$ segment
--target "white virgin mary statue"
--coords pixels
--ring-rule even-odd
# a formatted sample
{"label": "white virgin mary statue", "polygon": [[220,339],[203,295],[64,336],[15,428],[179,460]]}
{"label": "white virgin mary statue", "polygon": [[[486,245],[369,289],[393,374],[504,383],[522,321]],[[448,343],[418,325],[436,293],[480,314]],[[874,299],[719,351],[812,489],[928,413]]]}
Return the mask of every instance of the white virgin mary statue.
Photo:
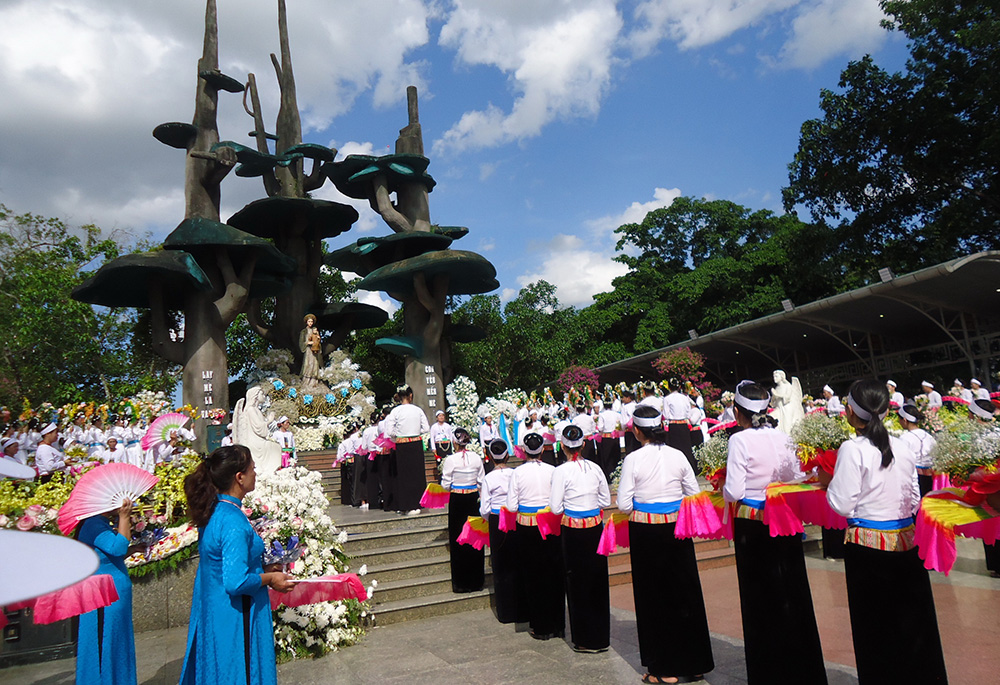
{"label": "white virgin mary statue", "polygon": [[281,448],[276,441],[270,439],[269,422],[260,408],[267,395],[258,385],[249,388],[244,399],[238,401],[234,410],[234,428],[233,433],[234,443],[243,445],[249,448],[253,457],[258,475],[269,475],[281,467]]}
{"label": "white virgin mary statue", "polygon": [[797,423],[804,417],[804,410],[802,404],[803,396],[799,379],[795,377],[789,382],[784,371],[775,369],[773,376],[775,386],[772,391],[771,405],[774,409],[773,416],[778,422],[777,429],[789,435]]}

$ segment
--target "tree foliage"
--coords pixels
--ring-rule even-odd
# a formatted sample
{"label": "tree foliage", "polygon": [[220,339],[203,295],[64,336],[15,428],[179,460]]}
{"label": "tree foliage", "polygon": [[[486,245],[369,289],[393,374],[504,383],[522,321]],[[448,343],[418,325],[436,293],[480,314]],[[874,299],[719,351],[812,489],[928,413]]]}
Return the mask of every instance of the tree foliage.
{"label": "tree foliage", "polygon": [[841,75],[838,92],[822,89],[819,103],[824,116],[803,123],[798,150],[790,166],[789,186],[783,191],[786,210],[803,203],[820,220],[839,220],[844,265],[853,273],[871,272],[885,265],[904,272],[966,253],[1000,247],[997,230],[1000,217],[1000,40],[1000,15],[994,3],[974,0],[882,0],[881,5],[889,18],[883,26],[907,35],[911,54],[903,72],[888,73],[868,57],[850,63]]}
{"label": "tree foliage", "polygon": [[136,248],[122,236],[106,236],[93,224],[73,229],[60,220],[26,213],[17,215],[0,204],[0,318],[4,323],[4,334],[0,340],[0,404],[19,406],[25,398],[35,406],[46,401],[56,404],[81,400],[107,401],[132,394],[141,389],[171,390],[177,382],[177,370],[150,352],[148,335],[142,335],[144,324],[134,310],[106,310],[72,300],[68,294],[104,261]]}

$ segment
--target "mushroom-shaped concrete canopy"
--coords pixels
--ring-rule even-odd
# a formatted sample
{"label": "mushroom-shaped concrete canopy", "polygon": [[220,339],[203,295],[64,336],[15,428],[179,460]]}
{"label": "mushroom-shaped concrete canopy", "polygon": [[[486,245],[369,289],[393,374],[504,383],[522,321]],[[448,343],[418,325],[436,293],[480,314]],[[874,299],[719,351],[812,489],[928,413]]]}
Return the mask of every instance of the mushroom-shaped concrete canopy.
{"label": "mushroom-shaped concrete canopy", "polygon": [[282,275],[292,273],[296,267],[296,261],[279,251],[272,243],[230,226],[207,218],[196,217],[183,220],[177,227],[164,241],[164,247],[170,250],[183,250],[192,254],[197,259],[202,257],[214,260],[215,249],[221,247],[229,251],[234,269],[239,271],[243,261],[253,253],[257,253],[257,263],[255,269],[255,278],[263,274]]}
{"label": "mushroom-shaped concrete canopy", "polygon": [[362,238],[352,244],[326,255],[323,262],[329,267],[352,272],[364,276],[379,268],[396,261],[447,248],[453,242],[449,236],[422,232],[396,233],[388,236],[373,238]]}
{"label": "mushroom-shaped concrete canopy", "polygon": [[185,149],[189,148],[196,138],[198,129],[195,125],[183,122],[169,122],[158,125],[153,131],[153,135],[155,139],[164,144],[179,149]]}
{"label": "mushroom-shaped concrete canopy", "polygon": [[461,238],[468,234],[469,230],[467,227],[455,226],[431,226],[431,232],[434,233],[451,238],[453,241]]}
{"label": "mushroom-shaped concrete canopy", "polygon": [[389,264],[374,271],[363,278],[358,284],[358,288],[367,290],[409,294],[414,290],[413,277],[418,273],[423,273],[428,280],[442,274],[449,276],[447,295],[476,294],[489,292],[499,287],[494,266],[482,256],[474,252],[451,250],[439,250]]}
{"label": "mushroom-shaped concrete canopy", "polygon": [[218,70],[205,70],[199,72],[199,77],[203,79],[217,90],[224,90],[231,93],[239,93],[244,91],[244,85],[239,81],[222,73]]}
{"label": "mushroom-shaped concrete canopy", "polygon": [[352,330],[360,330],[378,327],[385,323],[388,319],[388,313],[376,306],[353,302],[343,302],[312,307],[309,311],[315,315],[317,327],[324,330],[333,331],[345,324],[350,325]]}
{"label": "mushroom-shaped concrete canopy", "polygon": [[469,343],[484,339],[488,336],[487,332],[478,326],[470,324],[451,324],[445,333],[453,342],[462,343]]}
{"label": "mushroom-shaped concrete canopy", "polygon": [[282,157],[289,158],[294,156],[300,158],[309,158],[321,163],[332,162],[336,155],[336,149],[332,149],[322,145],[313,143],[299,143],[288,148],[282,153]]}
{"label": "mushroom-shaped concrete canopy", "polygon": [[110,307],[127,307],[150,308],[150,293],[156,284],[162,285],[166,308],[173,310],[183,309],[185,295],[192,291],[206,292],[212,289],[211,282],[191,254],[180,250],[160,250],[121,256],[103,265],[92,277],[73,289],[71,297],[78,301]]}
{"label": "mushroom-shaped concrete canopy", "polygon": [[323,171],[339,190],[347,196],[357,199],[366,199],[370,197],[371,179],[381,173],[386,176],[390,192],[394,192],[400,184],[418,181],[424,184],[430,193],[436,183],[426,170],[430,160],[422,155],[406,153],[381,156],[361,155],[350,155],[341,161],[324,164]]}
{"label": "mushroom-shaped concrete canopy", "polygon": [[391,353],[401,356],[410,356],[418,358],[422,357],[423,343],[419,338],[411,337],[387,337],[377,339],[375,343],[377,347],[381,348]]}
{"label": "mushroom-shaped concrete canopy", "polygon": [[359,216],[357,211],[349,205],[318,199],[274,196],[251,202],[227,220],[228,224],[254,236],[276,239],[290,227],[303,222],[307,233],[312,231],[317,240],[334,237],[350,229]]}

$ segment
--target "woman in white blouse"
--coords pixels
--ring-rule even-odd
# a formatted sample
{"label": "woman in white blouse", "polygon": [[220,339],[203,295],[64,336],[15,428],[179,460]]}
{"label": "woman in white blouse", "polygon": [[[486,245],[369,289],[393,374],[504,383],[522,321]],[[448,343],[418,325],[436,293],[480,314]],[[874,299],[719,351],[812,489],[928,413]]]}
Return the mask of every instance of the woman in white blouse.
{"label": "woman in white blouse", "polygon": [[834,473],[827,489],[827,501],[836,512],[848,518],[845,552],[845,575],[859,683],[947,683],[947,679],[929,576],[914,547],[914,516],[920,500],[915,455],[900,439],[890,437],[883,423],[890,402],[886,386],[875,380],[855,381],[847,398],[846,417],[857,434],[839,447]]}
{"label": "woman in white blouse", "polygon": [[[483,478],[480,488],[480,514],[489,524],[490,561],[492,573],[493,592],[491,596],[491,604],[498,621],[502,623],[523,623],[528,621],[528,602],[518,594],[517,578],[518,542],[516,530],[501,531],[499,527],[501,509],[506,503],[513,469],[507,467],[508,453],[504,452],[493,457],[495,468]],[[531,438],[532,446],[524,445],[525,452],[537,456],[542,451],[542,439],[535,433]]]}
{"label": "woman in white blouse", "polygon": [[936,444],[936,439],[926,431],[918,426],[923,419],[923,415],[914,404],[905,404],[898,409],[898,414],[903,432],[899,439],[912,450],[916,458],[919,491],[922,497],[932,490],[934,477],[930,453]]}
{"label": "woman in white blouse", "polygon": [[479,501],[478,492],[484,476],[484,465],[478,455],[467,450],[470,439],[469,433],[463,428],[458,428],[453,431],[458,450],[446,457],[442,464],[441,486],[450,491],[448,513],[450,562],[453,592],[464,593],[482,590],[484,582],[484,550],[468,545],[458,544],[457,540],[468,518],[479,514]]}
{"label": "woman in white blouse", "polygon": [[742,429],[730,437],[723,494],[735,512],[734,538],[748,683],[774,685],[826,684],[827,679],[804,559],[801,536],[793,535],[772,537],[763,519],[767,485],[773,482],[788,482],[804,478],[794,449],[787,435],[777,430],[774,421],[767,413],[771,395],[762,387],[749,381],[743,381],[736,387],[734,404],[737,423]]}
{"label": "woman in white blouse", "polygon": [[554,470],[549,502],[552,514],[562,514],[561,535],[573,651],[590,653],[605,652],[610,644],[610,601],[607,557],[597,552],[603,530],[602,509],[610,505],[610,493],[606,477],[601,467],[596,463],[581,457],[585,437],[580,427],[572,425],[563,430],[561,447],[568,460]]}
{"label": "woman in white blouse", "polygon": [[715,668],[693,540],[675,538],[675,525],[683,496],[698,494],[700,490],[693,469],[683,453],[667,444],[667,437],[659,411],[650,406],[640,405],[634,410],[632,432],[641,447],[626,456],[623,462],[618,493],[618,508],[629,515],[629,533],[634,599],[641,661],[648,671],[642,681],[653,683],[694,679]]}
{"label": "woman in white blouse", "polygon": [[389,469],[389,477],[392,482],[390,508],[399,512],[414,515],[420,513],[419,502],[426,487],[426,477],[422,436],[428,433],[430,428],[425,414],[421,408],[413,404],[413,390],[407,385],[398,390],[400,404],[392,410],[386,420],[386,434],[395,444],[394,457],[390,454]]}

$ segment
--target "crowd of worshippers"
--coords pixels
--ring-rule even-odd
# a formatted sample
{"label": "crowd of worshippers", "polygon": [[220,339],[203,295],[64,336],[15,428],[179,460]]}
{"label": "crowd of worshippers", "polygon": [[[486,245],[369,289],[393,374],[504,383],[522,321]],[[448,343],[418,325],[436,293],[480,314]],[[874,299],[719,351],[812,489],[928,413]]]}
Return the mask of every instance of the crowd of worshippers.
{"label": "crowd of worshippers", "polygon": [[[156,464],[174,459],[193,443],[195,435],[189,428],[181,426],[170,431],[169,439],[158,444],[155,449],[142,449],[141,442],[148,429],[145,421],[126,415],[109,414],[106,422],[99,413],[88,418],[82,411],[66,424],[61,426],[55,422],[43,424],[37,417],[21,422],[13,421],[0,429],[0,447],[3,457],[34,468],[39,477],[46,478],[57,472],[67,470],[75,463],[128,463],[152,472]],[[67,456],[67,451],[77,448],[82,455],[76,459]]]}
{"label": "crowd of worshippers", "polygon": [[[401,387],[397,405],[351,432],[340,449],[350,476],[343,481],[344,502],[416,515],[422,495],[434,491],[425,481],[422,434],[440,458],[440,487],[447,495],[451,579],[454,592],[473,592],[484,588],[485,550],[459,542],[476,515],[488,526],[494,612],[501,623],[527,624],[529,637],[544,640],[568,636],[575,652],[605,652],[610,646],[610,609],[607,549],[601,549],[611,501],[609,477],[621,461],[615,504],[627,521],[636,622],[644,682],[696,682],[715,667],[693,539],[674,535],[682,502],[701,493],[690,448],[702,431],[690,419],[693,400],[676,382],[663,397],[651,383],[642,387],[639,399],[629,390],[605,405],[530,407],[512,435],[499,436],[491,416],[479,428],[452,427],[443,412],[437,412],[433,426],[412,402],[412,390]],[[929,577],[913,543],[914,517],[918,507],[917,455],[905,440],[890,436],[882,422],[890,408],[893,384],[873,379],[853,383],[840,410],[857,435],[841,444],[833,476],[804,471],[790,438],[776,428],[768,389],[744,380],[732,394],[726,475],[719,485],[732,521],[748,683],[827,683],[827,678],[800,535],[772,535],[763,517],[767,485],[819,477],[829,508],[849,521],[843,537],[846,587],[860,682],[947,682]],[[559,534],[542,534],[550,516],[558,517]],[[903,412],[918,411],[898,398]],[[478,438],[483,455],[469,447]]]}

